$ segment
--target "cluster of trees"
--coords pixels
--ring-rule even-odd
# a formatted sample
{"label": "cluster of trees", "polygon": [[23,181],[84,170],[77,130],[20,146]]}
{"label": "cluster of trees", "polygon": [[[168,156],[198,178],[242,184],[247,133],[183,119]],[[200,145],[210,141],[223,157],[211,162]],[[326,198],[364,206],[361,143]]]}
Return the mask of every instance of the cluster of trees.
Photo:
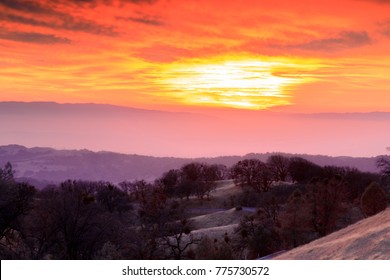
{"label": "cluster of trees", "polygon": [[14,232],[20,231],[23,216],[29,212],[33,196],[35,192],[35,188],[25,183],[19,183],[14,180],[14,172],[10,163],[7,163],[3,169],[0,169],[0,239],[7,239],[8,236]]}
{"label": "cluster of trees", "polygon": [[347,167],[341,167],[329,166],[321,167],[301,157],[291,157],[291,158],[276,154],[269,157],[266,163],[256,159],[247,159],[237,162],[231,169],[231,176],[237,185],[243,187],[248,186],[259,192],[268,192],[274,182],[289,182],[302,184],[307,183],[314,178],[330,176],[335,174],[358,173],[363,173],[356,169],[352,169]]}
{"label": "cluster of trees", "polygon": [[195,162],[183,166],[181,169],[172,169],[167,172],[159,179],[155,182],[160,186],[161,186],[166,194],[171,197],[178,197],[182,200],[184,196],[188,200],[191,195],[195,195],[202,200],[206,197],[209,199],[210,193],[215,187],[215,182],[226,178],[227,170],[226,166],[217,164],[211,165]]}
{"label": "cluster of trees", "polygon": [[[50,186],[40,191],[35,190],[34,187],[19,183],[13,183],[10,188],[16,189],[18,193],[9,192],[12,197],[7,198],[9,204],[13,205],[14,209],[4,208],[4,199],[1,203],[1,220],[13,213],[13,222],[4,223],[4,230],[0,245],[1,258],[34,259],[52,258],[59,259],[90,259],[98,255],[100,250],[107,244],[115,244],[115,240],[120,239],[121,225],[120,215],[127,212],[131,209],[127,195],[112,184],[99,182],[67,181],[58,186]],[[7,184],[0,182],[1,191],[7,191]],[[22,188],[24,196],[19,195]],[[12,176],[11,182],[15,182]],[[8,215],[4,215],[6,211]]]}
{"label": "cluster of trees", "polygon": [[159,259],[163,258],[182,259],[187,252],[190,245],[200,242],[191,235],[191,226],[184,214],[183,205],[174,199],[195,196],[201,200],[208,197],[215,186],[215,182],[224,178],[225,167],[221,166],[196,163],[190,163],[177,170],[170,170],[153,183],[143,181],[123,182],[117,185],[107,182],[74,181],[68,180],[57,186],[53,185],[38,191],[28,184],[15,182],[12,166],[8,163],[0,172],[0,258],[44,259],[42,258],[65,259],[123,258],[130,259]]}
{"label": "cluster of trees", "polygon": [[[352,194],[355,197],[361,194],[366,186],[372,181],[376,181],[380,180],[379,175],[367,172],[362,172],[354,168],[344,167],[328,166],[322,167],[301,157],[288,157],[277,154],[269,157],[267,162],[263,162],[258,159],[247,159],[237,162],[230,170],[230,176],[234,181],[237,186],[246,187],[250,187],[257,192],[268,192],[275,182],[282,182],[294,183],[300,185],[310,183],[313,179],[324,178],[330,178],[337,175],[346,179],[353,188],[351,188]],[[389,176],[387,168],[390,166],[390,161],[384,164],[384,159],[378,160],[378,166],[382,168],[384,177]]]}
{"label": "cluster of trees", "polygon": [[[387,207],[388,195],[381,185],[385,184],[381,178],[389,177],[390,161],[378,161],[383,175],[360,172],[355,169],[330,166],[322,167],[299,157],[288,158],[281,155],[273,155],[265,162],[255,159],[246,159],[238,162],[229,169],[221,165],[211,165],[194,162],[177,169],[169,170],[154,182],[138,181],[121,183],[117,185],[107,182],[67,181],[38,190],[26,183],[17,182],[14,178],[14,172],[10,163],[0,169],[0,258],[5,259],[150,259],[217,258],[221,259],[263,256],[278,251],[294,247],[325,235],[358,219],[375,214]],[[243,219],[237,228],[234,236],[225,235],[218,241],[207,238],[197,239],[192,233],[192,226],[186,211],[187,200],[191,197],[200,201],[209,200],[218,180],[233,179],[236,185],[243,188],[242,196],[248,195],[254,202],[257,212]],[[238,196],[236,203],[246,206]],[[289,182],[284,184],[273,184],[276,182]]]}
{"label": "cluster of trees", "polygon": [[321,175],[323,169],[319,166],[305,159],[298,157],[289,158],[279,154],[275,154],[268,158],[267,162],[263,162],[257,159],[247,159],[237,162],[231,169],[231,176],[236,184],[243,187],[246,186],[252,187],[255,191],[262,192],[266,192],[270,190],[272,183],[280,181],[283,182],[289,181],[299,183],[306,183],[313,178]]}
{"label": "cluster of trees", "polygon": [[268,197],[270,197],[269,202],[263,201],[258,207],[256,213],[243,220],[237,228],[236,231],[239,235],[241,242],[243,248],[247,248],[247,254],[249,258],[255,258],[270,254],[278,251],[290,249],[311,241],[315,239],[326,235],[337,229],[347,225],[350,222],[344,220],[348,215],[348,209],[353,208],[353,204],[350,199],[346,181],[340,176],[334,176],[330,178],[315,179],[306,184],[293,187],[285,190],[289,195],[283,199],[276,195],[276,190],[281,187],[276,187],[269,191]]}
{"label": "cluster of trees", "polygon": [[[258,196],[257,212],[242,221],[236,230],[240,237],[242,247],[247,249],[248,256],[253,258],[292,248],[326,235],[361,219],[375,214],[383,210],[387,207],[389,199],[388,194],[383,186],[387,186],[384,180],[389,176],[386,169],[390,167],[390,160],[385,165],[381,159],[380,164],[383,175],[363,172],[346,167],[325,166],[321,167],[305,160],[300,158],[285,158],[283,161],[285,180],[290,180],[295,183],[289,188],[277,187],[262,189],[254,186],[252,181],[245,177],[246,181],[242,180],[240,185],[250,186],[254,196],[257,191],[268,191]],[[266,163],[260,163],[256,160],[246,160],[245,165],[240,162],[235,167],[247,166],[249,164],[253,167],[264,169],[267,163],[271,174],[274,167],[270,167],[270,160]],[[276,171],[274,168],[274,180],[278,180]],[[260,177],[263,172],[258,172]],[[286,193],[281,195],[281,190]]]}

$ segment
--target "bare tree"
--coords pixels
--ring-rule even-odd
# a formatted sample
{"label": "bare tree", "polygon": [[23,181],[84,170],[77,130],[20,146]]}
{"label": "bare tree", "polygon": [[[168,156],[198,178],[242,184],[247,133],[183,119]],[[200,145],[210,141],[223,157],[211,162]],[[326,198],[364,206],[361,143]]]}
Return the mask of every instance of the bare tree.
{"label": "bare tree", "polygon": [[54,243],[56,246],[53,250],[54,258],[67,259],[91,259],[93,255],[106,241],[109,228],[110,220],[102,218],[104,211],[97,201],[96,197],[97,183],[85,181],[73,181],[69,180],[62,183],[59,187],[48,189],[45,194],[40,196],[40,215],[47,213],[51,216],[46,219],[50,224],[50,228],[46,228],[47,225],[41,223],[45,232],[52,234],[51,230],[55,231],[55,238]]}
{"label": "bare tree", "polygon": [[256,159],[246,159],[236,163],[231,169],[231,171],[232,177],[236,185],[242,187],[247,186],[251,186],[254,184],[255,180],[256,174],[258,171],[261,161],[260,161]]}
{"label": "bare tree", "polygon": [[300,191],[301,190],[296,189],[289,197],[287,203],[283,212],[281,216],[283,238],[285,241],[287,247],[296,247],[309,241],[310,241],[309,236],[312,230],[312,227],[310,213],[310,205],[308,200],[305,194]]}
{"label": "bare tree", "polygon": [[32,200],[35,193],[35,188],[27,183],[19,183],[14,180],[14,171],[11,164],[7,163],[3,169],[0,169],[0,239],[6,236],[9,232],[14,230],[19,231],[21,230],[21,218],[27,214],[31,209]]}
{"label": "bare tree", "polygon": [[326,178],[321,180],[316,180],[309,185],[309,193],[308,193],[311,205],[311,219],[314,229],[320,236],[324,236],[330,233],[336,229],[336,224],[338,220],[343,213],[343,202],[347,199],[348,195],[346,182],[340,176],[336,176],[330,179]]}
{"label": "bare tree", "polygon": [[286,157],[279,154],[275,154],[277,155],[273,155],[268,158],[267,163],[271,170],[275,178],[275,180],[282,181],[286,181],[288,174],[289,160],[290,159]]}
{"label": "bare tree", "polygon": [[235,164],[231,169],[232,177],[236,185],[243,187],[247,186],[251,187],[258,192],[267,192],[271,187],[273,181],[273,177],[272,172],[269,166],[261,161],[256,159],[246,159]]}
{"label": "bare tree", "polygon": [[377,161],[377,167],[380,168],[381,172],[381,174],[385,177],[390,177],[390,157],[388,157],[382,156],[384,157],[380,157]]}
{"label": "bare tree", "polygon": [[210,165],[203,163],[193,162],[183,166],[180,170],[171,170],[164,174],[161,178],[156,181],[157,184],[161,186],[166,194],[171,197],[174,196],[182,198],[186,197],[187,201],[191,195],[196,195],[199,199],[203,200],[205,196],[209,199],[210,193],[215,187],[215,182],[224,176],[222,166],[216,165]]}
{"label": "bare tree", "polygon": [[274,223],[269,219],[264,219],[263,217],[247,216],[240,221],[239,226],[235,229],[235,233],[238,234],[239,240],[237,244],[238,250],[246,247],[249,251],[249,258],[256,258],[270,254],[280,250],[281,246],[281,239],[279,234],[276,228]]}
{"label": "bare tree", "polygon": [[263,204],[262,205],[259,209],[265,213],[266,217],[272,220],[274,224],[277,224],[280,211],[280,206],[277,201],[275,197],[276,196],[273,196]]}
{"label": "bare tree", "polygon": [[170,225],[171,228],[169,230],[168,235],[163,238],[163,246],[169,250],[168,257],[174,259],[179,260],[185,258],[185,254],[188,250],[192,244],[198,244],[200,241],[200,239],[196,239],[191,232],[190,223],[185,219],[181,219],[179,223],[175,223]]}
{"label": "bare tree", "polygon": [[177,188],[180,181],[180,170],[176,169],[172,169],[167,172],[163,174],[161,178],[157,179],[156,184],[161,185],[161,186],[164,190],[165,193],[169,196],[174,196],[178,194],[178,192]]}
{"label": "bare tree", "polygon": [[289,161],[289,168],[288,166],[289,173],[293,182],[302,183],[307,183],[312,179],[321,175],[322,169],[321,167],[307,160],[300,157],[292,157]]}

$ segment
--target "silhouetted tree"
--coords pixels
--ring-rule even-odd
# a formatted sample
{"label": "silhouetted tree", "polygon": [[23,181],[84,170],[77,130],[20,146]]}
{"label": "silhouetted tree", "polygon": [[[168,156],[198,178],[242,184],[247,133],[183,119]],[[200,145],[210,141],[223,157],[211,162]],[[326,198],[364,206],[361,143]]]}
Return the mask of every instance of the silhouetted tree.
{"label": "silhouetted tree", "polygon": [[327,165],[322,168],[321,177],[324,178],[331,178],[337,176],[344,178],[348,170],[348,168],[344,167],[329,165]]}
{"label": "silhouetted tree", "polygon": [[161,185],[163,187],[164,191],[168,196],[172,196],[177,195],[177,188],[180,181],[180,170],[176,169],[172,169],[167,172],[163,174],[161,178],[158,179],[156,183]]}
{"label": "silhouetted tree", "polygon": [[310,204],[307,196],[303,192],[298,189],[296,189],[290,196],[286,205],[285,210],[282,214],[280,219],[282,224],[282,235],[285,242],[287,248],[294,247],[294,248],[311,240],[310,236],[312,232],[312,226],[310,212]]}
{"label": "silhouetted tree", "polygon": [[171,170],[163,175],[160,179],[157,180],[157,184],[162,186],[166,194],[170,196],[176,196],[181,198],[186,197],[187,201],[191,195],[196,195],[199,199],[203,199],[206,195],[208,199],[211,191],[216,187],[215,182],[221,179],[222,174],[219,165],[210,165],[196,162],[192,162],[183,166],[180,170]]}
{"label": "silhouetted tree", "polygon": [[131,209],[130,200],[128,194],[109,182],[98,182],[96,188],[97,188],[96,193],[96,199],[99,204],[106,210],[111,213],[115,211],[120,213],[125,212]]}
{"label": "silhouetted tree", "polygon": [[274,224],[277,224],[280,211],[280,205],[279,205],[275,196],[273,196],[264,203],[263,203],[259,209],[266,215],[266,217],[272,220]]}
{"label": "silhouetted tree", "polygon": [[152,184],[147,182],[144,180],[137,180],[132,182],[126,181],[119,183],[119,187],[122,188],[120,189],[129,195],[131,199],[136,200],[138,200],[141,193],[148,190],[153,188]]}
{"label": "silhouetted tree", "polygon": [[216,180],[222,180],[229,179],[229,170],[226,165],[220,164],[213,164],[209,166],[215,171]]}
{"label": "silhouetted tree", "polygon": [[286,181],[287,177],[289,173],[288,171],[289,163],[289,158],[281,155],[279,154],[275,154],[277,155],[273,155],[268,158],[267,163],[271,170],[276,181]]}
{"label": "silhouetted tree", "polygon": [[256,178],[255,182],[256,182],[253,186],[253,188],[259,192],[263,191],[264,192],[268,192],[270,189],[274,180],[274,178],[271,170],[267,164],[263,163],[262,163],[255,178]]}
{"label": "silhouetted tree", "polygon": [[13,176],[14,172],[11,164],[7,163],[3,169],[0,169],[0,240],[12,231],[21,231],[21,218],[27,214],[31,209],[31,204],[35,192],[35,188],[27,183],[20,183],[15,181]]}
{"label": "silhouetted tree", "polygon": [[52,187],[47,187],[37,193],[36,198],[33,203],[33,208],[32,210],[26,219],[25,230],[26,228],[26,243],[30,251],[30,255],[31,259],[43,259],[49,257],[59,257],[59,252],[62,253],[63,247],[58,239],[59,234],[58,221],[55,209],[58,207],[57,202],[57,186]]}
{"label": "silhouetted tree", "polygon": [[14,177],[15,171],[14,171],[12,166],[10,162],[7,162],[4,167],[5,168],[0,169],[0,181],[2,182],[6,182],[11,183],[9,182],[14,182]]}
{"label": "silhouetted tree", "polygon": [[231,171],[232,177],[236,185],[242,187],[247,186],[251,186],[254,184],[256,175],[258,171],[260,168],[261,161],[260,161],[256,159],[246,159],[236,163],[231,169]]}
{"label": "silhouetted tree", "polygon": [[[109,240],[108,236],[112,233],[110,229],[113,225],[112,219],[105,215],[105,210],[97,201],[97,191],[99,184],[95,182],[79,181],[73,181],[69,180],[64,182],[58,187],[44,190],[44,194],[40,196],[37,217],[43,218],[49,225],[40,222],[41,229],[36,229],[35,234],[36,239],[40,239],[45,238],[45,235],[54,237],[54,241],[47,240],[56,246],[51,248],[49,252],[53,258],[64,259],[92,259],[95,253]],[[45,218],[45,213],[50,216]]]}
{"label": "silhouetted tree", "polygon": [[319,166],[305,159],[298,157],[291,157],[289,163],[289,168],[288,166],[289,173],[293,182],[303,183],[307,183],[308,182],[312,179],[321,176],[322,168]]}
{"label": "silhouetted tree", "polygon": [[[181,204],[174,200],[170,200],[164,192],[164,188],[159,185],[150,185],[147,187],[139,190],[138,198],[139,208],[138,213],[140,225],[139,224],[138,234],[141,238],[138,244],[133,244],[141,259],[169,258],[182,259],[189,245],[193,243],[192,235],[189,235],[188,231],[189,227],[187,221],[183,218],[185,211]],[[191,243],[186,246],[186,242]],[[176,221],[182,221],[179,223]],[[168,248],[169,252],[167,253]]]}
{"label": "silhouetted tree", "polygon": [[387,201],[386,194],[383,188],[379,186],[379,184],[375,182],[372,182],[372,183],[368,185],[363,194],[361,198],[361,207],[363,212],[366,217],[374,215],[384,210],[387,206]]}
{"label": "silhouetted tree", "polygon": [[200,239],[196,239],[191,232],[191,228],[190,223],[187,219],[182,219],[178,222],[171,224],[167,235],[163,237],[163,246],[169,251],[168,256],[170,259],[180,260],[186,257],[186,253],[188,252],[191,245],[194,244],[198,244],[200,241]]}
{"label": "silhouetted tree", "polygon": [[272,172],[268,165],[256,159],[246,159],[235,164],[231,169],[232,177],[236,185],[241,187],[248,186],[259,192],[268,192],[272,184],[273,180]]}
{"label": "silhouetted tree", "polygon": [[262,218],[258,219],[253,216],[247,216],[240,222],[239,226],[235,230],[238,235],[240,240],[237,247],[246,247],[249,251],[249,258],[255,258],[262,257],[280,250],[281,246],[281,241],[280,236],[278,232],[275,227],[275,224],[271,220]]}
{"label": "silhouetted tree", "polygon": [[319,233],[320,237],[330,233],[336,229],[336,223],[344,211],[343,204],[348,198],[347,186],[345,181],[339,176],[335,176],[329,179],[327,178],[319,180],[314,180],[309,186],[309,193],[308,193],[311,205],[312,223],[315,231]]}
{"label": "silhouetted tree", "polygon": [[380,181],[380,175],[376,173],[365,172],[361,172],[361,171],[355,168],[345,168],[345,174],[344,178],[348,185],[349,192],[351,200],[351,201],[355,201],[360,204],[360,199],[365,189],[371,182],[376,181]]}
{"label": "silhouetted tree", "polygon": [[388,157],[382,156],[384,157],[380,157],[377,161],[377,167],[381,169],[381,174],[385,177],[390,177],[390,157]]}
{"label": "silhouetted tree", "polygon": [[167,201],[167,197],[161,188],[155,188],[151,185],[139,190],[137,195],[139,204],[138,214],[142,222],[146,224],[155,224],[160,226],[164,224],[167,220],[166,205]]}

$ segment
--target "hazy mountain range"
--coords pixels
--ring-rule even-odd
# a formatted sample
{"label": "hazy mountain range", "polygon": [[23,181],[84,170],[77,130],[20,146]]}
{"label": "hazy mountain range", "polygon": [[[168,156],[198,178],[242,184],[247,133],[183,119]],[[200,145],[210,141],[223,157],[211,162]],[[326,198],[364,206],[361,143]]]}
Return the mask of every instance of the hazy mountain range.
{"label": "hazy mountain range", "polygon": [[85,148],[92,151],[110,151],[128,154],[138,154],[154,156],[181,157],[214,157],[224,155],[244,155],[253,152],[257,153],[278,152],[340,156],[360,156],[369,157],[386,153],[385,147],[390,146],[390,135],[388,131],[390,124],[390,113],[384,112],[358,113],[323,113],[311,114],[259,111],[249,111],[229,109],[202,110],[198,112],[170,112],[122,107],[110,105],[88,104],[62,104],[47,102],[0,102],[0,145],[18,144],[30,147],[52,147],[58,149],[80,149]]}
{"label": "hazy mountain range", "polygon": [[[110,152],[94,152],[86,150],[57,150],[49,148],[28,148],[18,145],[9,145],[5,146],[0,146],[0,165],[3,166],[7,162],[11,162],[16,172],[16,177],[29,181],[36,184],[41,187],[48,183],[57,183],[69,179],[99,180],[110,181],[116,183],[126,180],[133,180],[137,179],[154,180],[170,169],[175,168],[179,168],[183,165],[192,161],[223,164],[229,167],[244,158],[258,158],[264,161],[268,158],[270,154],[250,154],[243,156],[229,156],[209,158],[193,158],[155,157],[136,155],[129,155]],[[286,154],[286,156],[300,156],[320,165],[330,165],[355,167],[363,171],[377,172],[375,164],[377,158],[329,157],[330,156],[296,155]]]}

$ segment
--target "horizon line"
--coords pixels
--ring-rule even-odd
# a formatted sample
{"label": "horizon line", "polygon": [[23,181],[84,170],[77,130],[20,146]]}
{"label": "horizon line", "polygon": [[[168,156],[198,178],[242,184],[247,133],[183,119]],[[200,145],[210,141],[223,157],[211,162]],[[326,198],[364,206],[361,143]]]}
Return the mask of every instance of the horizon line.
{"label": "horizon line", "polygon": [[[251,113],[266,113],[279,114],[302,115],[312,115],[335,114],[377,114],[379,113],[390,114],[390,111],[347,111],[343,112],[333,111],[307,112],[287,112],[265,109],[259,109],[255,110],[251,109],[233,108],[225,107],[221,108],[217,107],[200,107],[182,106],[183,109],[187,108],[203,110],[225,111],[229,111]],[[183,110],[166,110],[137,107],[107,103],[85,102],[69,102],[47,101],[27,101],[5,100],[0,100],[0,104],[8,103],[9,104],[38,104],[69,105],[73,106],[74,105],[103,106],[119,108],[134,110],[138,110],[154,112],[182,113],[195,113],[190,110],[187,111]]]}
{"label": "horizon line", "polygon": [[251,152],[239,155],[237,154],[224,155],[212,156],[198,156],[194,157],[178,156],[166,156],[150,155],[142,154],[127,152],[122,152],[110,150],[94,150],[86,148],[60,148],[45,146],[27,146],[23,144],[4,144],[0,145],[0,149],[13,146],[20,147],[26,149],[47,149],[61,152],[62,151],[88,152],[95,153],[109,153],[121,155],[132,156],[148,157],[159,158],[165,158],[186,159],[193,160],[206,158],[209,159],[215,159],[225,157],[246,157],[250,155],[274,155],[299,156],[327,157],[334,158],[343,158],[364,159],[381,157],[390,155],[386,154],[381,154],[373,156],[360,156],[338,155],[313,154],[294,152],[295,153],[289,152],[274,151],[262,152]]}

